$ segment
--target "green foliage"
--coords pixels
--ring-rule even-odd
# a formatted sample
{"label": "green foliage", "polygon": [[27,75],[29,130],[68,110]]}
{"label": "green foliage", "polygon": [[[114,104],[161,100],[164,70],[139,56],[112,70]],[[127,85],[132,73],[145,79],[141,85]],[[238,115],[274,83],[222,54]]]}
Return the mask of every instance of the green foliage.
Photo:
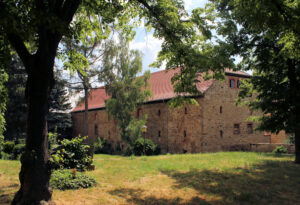
{"label": "green foliage", "polygon": [[56,132],[49,132],[48,135],[48,149],[51,150],[52,150],[58,146],[58,140],[57,142],[58,138],[57,140],[58,136],[58,133]]}
{"label": "green foliage", "polygon": [[9,79],[5,84],[7,88],[8,92],[8,96],[7,109],[5,113],[6,125],[6,130],[4,134],[6,139],[9,140],[17,139],[25,137],[26,125],[26,112],[25,91],[27,76],[25,69],[20,58],[16,55],[11,55],[10,62],[8,71]]}
{"label": "green foliage", "polygon": [[136,126],[140,126],[144,120],[139,122],[137,121],[132,122],[134,112],[138,105],[144,102],[147,98],[151,96],[151,92],[148,88],[148,80],[150,77],[150,72],[146,72],[143,77],[137,77],[137,74],[142,71],[142,62],[140,53],[138,51],[130,50],[127,42],[121,36],[119,45],[115,45],[112,43],[104,60],[104,70],[102,78],[106,85],[106,92],[112,97],[104,103],[109,114],[113,116],[121,130],[121,138],[128,143],[132,144],[136,138],[138,133],[135,128]]}
{"label": "green foliage", "polygon": [[[7,88],[5,85],[5,84],[8,80],[7,70],[9,62],[10,53],[10,49],[7,41],[1,33],[0,35],[0,137],[2,136],[5,130],[5,122],[6,122],[4,117],[6,109],[6,105],[8,100]],[[1,27],[0,25],[0,30],[2,34],[2,32]],[[1,21],[0,19],[0,23],[1,25]]]}
{"label": "green foliage", "polygon": [[96,154],[110,154],[111,152],[111,146],[107,140],[108,139],[103,138],[102,140],[100,137],[98,137],[93,144],[94,152]]}
{"label": "green foliage", "polygon": [[96,182],[92,177],[84,175],[83,173],[77,172],[75,171],[77,170],[57,170],[52,173],[50,181],[50,186],[55,189],[64,190],[74,189],[87,188],[91,187],[96,185]]}
{"label": "green foliage", "polygon": [[1,136],[0,134],[0,160],[2,157],[2,153],[4,146],[4,136]]}
{"label": "green foliage", "polygon": [[151,141],[152,140],[146,139],[145,140],[141,137],[137,139],[132,146],[128,147],[128,148],[126,151],[125,155],[130,156],[130,155],[134,155],[138,156],[145,155],[149,156],[152,155],[156,155],[160,154],[160,148]]}
{"label": "green foliage", "polygon": [[139,119],[135,119],[133,118],[130,122],[126,129],[128,136],[130,140],[128,141],[133,142],[134,142],[139,138],[142,136],[142,128],[146,123],[146,117],[142,117]]}
{"label": "green foliage", "polygon": [[0,134],[0,152],[2,152],[4,147],[4,136],[1,136]]}
{"label": "green foliage", "polygon": [[14,149],[15,145],[14,141],[5,141],[3,145],[3,151],[8,154],[12,154]]}
{"label": "green foliage", "polygon": [[290,134],[288,137],[289,142],[287,143],[294,144],[295,144],[295,134]]}
{"label": "green foliage", "polygon": [[[183,106],[185,104],[193,105],[197,106],[199,105],[197,101],[194,98],[190,97],[179,96],[177,97],[176,97],[170,100],[168,103],[169,106],[175,108],[179,108]],[[197,95],[200,96],[200,95],[201,94]]]}
{"label": "green foliage", "polygon": [[0,137],[0,158],[8,160],[14,160],[19,159],[21,155],[25,149],[25,144],[21,143],[16,145],[14,141],[4,141],[4,136]]}
{"label": "green foliage", "polygon": [[280,154],[287,153],[287,148],[282,145],[278,146],[277,146],[272,152],[276,154]]}
{"label": "green foliage", "polygon": [[88,145],[83,144],[83,141],[88,137],[80,137],[80,136],[74,138],[70,140],[68,139],[64,139],[60,141],[59,142],[59,146],[56,150],[51,156],[50,160],[54,169],[60,169],[64,168],[67,169],[71,169],[75,168],[82,171],[87,170],[88,166],[92,164],[93,160],[89,154],[89,150],[90,146]]}
{"label": "green foliage", "polygon": [[58,134],[57,138],[58,137],[70,138],[71,137],[72,127],[72,123],[71,114],[68,112],[72,109],[70,101],[69,103],[69,98],[70,96],[67,90],[67,83],[66,81],[62,79],[62,74],[58,71],[56,71],[55,79],[56,81],[49,98],[49,112],[47,120],[48,126],[48,131],[50,132],[54,132]]}
{"label": "green foliage", "polygon": [[13,151],[12,152],[12,159],[15,160],[20,159],[21,156],[25,150],[25,144],[16,144],[14,147]]}
{"label": "green foliage", "polygon": [[287,1],[283,0],[277,1],[219,0],[211,0],[213,9],[214,7],[219,20],[217,30],[218,34],[223,36],[222,44],[227,45],[232,55],[240,55],[241,61],[237,66],[238,69],[253,70],[253,77],[243,82],[239,96],[241,101],[248,104],[253,109],[263,110],[264,116],[260,120],[259,130],[267,130],[276,133],[283,130],[289,133],[294,133],[298,126],[300,127],[299,115],[300,105],[300,92],[298,92],[300,77],[300,38],[299,25],[300,13],[299,11],[300,5],[299,1]]}
{"label": "green foliage", "polygon": [[0,64],[0,136],[2,136],[4,131],[5,131],[5,121],[4,114],[6,110],[7,94],[7,90],[4,84],[8,79],[8,75],[5,73],[4,69],[3,69]]}

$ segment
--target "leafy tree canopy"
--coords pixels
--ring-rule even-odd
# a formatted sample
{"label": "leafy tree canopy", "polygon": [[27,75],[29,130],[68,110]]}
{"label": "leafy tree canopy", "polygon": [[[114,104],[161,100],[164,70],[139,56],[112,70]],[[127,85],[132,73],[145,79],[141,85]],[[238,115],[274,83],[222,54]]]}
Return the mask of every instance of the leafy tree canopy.
{"label": "leafy tree canopy", "polygon": [[241,61],[237,66],[238,69],[253,70],[253,78],[245,80],[241,88],[238,101],[242,101],[247,104],[253,109],[259,109],[263,111],[264,115],[259,118],[260,124],[259,129],[272,131],[277,133],[282,130],[292,133],[296,133],[296,162],[300,163],[300,149],[299,145],[300,137],[300,94],[299,90],[300,84],[300,1],[281,0],[267,1],[252,0],[254,1],[240,0],[212,0],[211,8],[215,8],[215,15],[218,19],[217,24],[217,33],[223,36],[222,43],[227,46],[231,55],[240,55]]}
{"label": "leafy tree canopy", "polygon": [[151,96],[151,92],[148,87],[148,81],[150,77],[150,72],[146,72],[142,77],[136,77],[142,70],[142,61],[140,53],[135,50],[129,50],[129,46],[125,39],[121,38],[119,45],[113,45],[112,41],[104,59],[104,68],[101,77],[105,84],[106,93],[112,97],[104,103],[109,114],[113,116],[121,130],[121,138],[131,145],[134,142],[140,133],[134,132],[134,125],[141,127],[145,123],[145,119],[141,116],[140,122],[134,120],[134,112],[139,104],[145,102],[147,98]]}

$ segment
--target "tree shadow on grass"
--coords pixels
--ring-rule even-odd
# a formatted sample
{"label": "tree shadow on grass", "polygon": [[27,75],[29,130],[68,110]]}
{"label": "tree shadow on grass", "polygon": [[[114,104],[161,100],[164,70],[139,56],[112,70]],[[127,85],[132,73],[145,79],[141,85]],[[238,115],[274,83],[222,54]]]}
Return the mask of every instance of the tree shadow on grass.
{"label": "tree shadow on grass", "polygon": [[182,199],[178,197],[172,199],[164,198],[158,198],[154,196],[142,197],[141,196],[143,192],[146,192],[146,190],[139,189],[124,188],[120,189],[116,189],[110,192],[111,195],[115,195],[119,197],[125,198],[129,204],[144,205],[195,205],[207,205],[211,204],[202,199],[198,197],[193,197],[190,201],[186,202],[182,202]]}
{"label": "tree shadow on grass", "polygon": [[18,184],[14,184],[4,187],[0,187],[0,204],[3,205],[10,204],[12,199],[13,199],[14,195],[14,192],[12,190],[16,189],[18,186]]}
{"label": "tree shadow on grass", "polygon": [[161,170],[162,173],[176,180],[176,184],[174,186],[175,189],[190,188],[196,190],[199,194],[204,195],[209,197],[212,204],[300,204],[300,166],[294,164],[289,161],[274,161],[270,160],[259,164],[252,165],[251,167],[230,169],[230,170],[219,171],[218,169],[214,170],[203,170],[193,169],[187,172],[183,172],[166,170]]}
{"label": "tree shadow on grass", "polygon": [[276,204],[292,204],[290,205],[300,204],[300,166],[294,164],[289,161],[275,161],[269,160],[262,163],[252,165],[247,167],[243,167],[225,170],[204,170],[192,169],[188,171],[161,170],[161,173],[175,180],[175,184],[172,187],[175,193],[179,190],[183,190],[194,189],[201,197],[194,197],[189,201],[185,201],[179,197],[171,198],[158,198],[154,196],[144,197],[141,195],[148,190],[138,189],[130,189],[124,188],[111,191],[110,194],[119,196],[127,200],[128,204],[145,205],[155,205],[159,204],[168,205],[199,204],[197,205],[218,204]]}

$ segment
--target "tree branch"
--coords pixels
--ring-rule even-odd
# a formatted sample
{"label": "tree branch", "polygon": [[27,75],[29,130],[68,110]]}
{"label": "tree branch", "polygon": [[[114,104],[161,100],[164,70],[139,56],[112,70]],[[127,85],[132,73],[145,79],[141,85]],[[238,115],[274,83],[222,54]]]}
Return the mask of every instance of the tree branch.
{"label": "tree branch", "polygon": [[1,19],[5,19],[5,17],[7,22],[6,24],[2,24],[4,29],[6,33],[7,38],[10,43],[15,50],[16,51],[23,62],[27,72],[29,72],[30,64],[31,64],[32,56],[29,52],[20,36],[19,32],[17,31],[15,27],[10,25],[11,21],[10,23],[10,20],[16,21],[13,19],[15,19],[13,15],[7,10],[7,7],[5,3],[1,2],[0,3],[0,17]]}
{"label": "tree branch", "polygon": [[18,54],[25,66],[26,71],[29,72],[30,70],[31,65],[31,61],[33,57],[29,52],[25,45],[23,41],[17,33],[15,30],[15,33],[7,33],[7,36],[9,41]]}

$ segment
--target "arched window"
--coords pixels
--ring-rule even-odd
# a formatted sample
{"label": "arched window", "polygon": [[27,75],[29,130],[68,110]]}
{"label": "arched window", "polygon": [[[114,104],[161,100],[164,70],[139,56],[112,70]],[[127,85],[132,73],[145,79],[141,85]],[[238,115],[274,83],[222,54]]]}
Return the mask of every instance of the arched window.
{"label": "arched window", "polygon": [[220,106],[219,112],[222,113],[222,106]]}
{"label": "arched window", "polygon": [[223,138],[223,132],[224,131],[220,130],[220,137]]}
{"label": "arched window", "polygon": [[158,131],[158,137],[161,137],[161,131]]}
{"label": "arched window", "polygon": [[188,110],[186,106],[184,109],[184,113],[187,114],[188,112]]}
{"label": "arched window", "polygon": [[158,111],[158,116],[162,115],[161,114],[160,108]]}

